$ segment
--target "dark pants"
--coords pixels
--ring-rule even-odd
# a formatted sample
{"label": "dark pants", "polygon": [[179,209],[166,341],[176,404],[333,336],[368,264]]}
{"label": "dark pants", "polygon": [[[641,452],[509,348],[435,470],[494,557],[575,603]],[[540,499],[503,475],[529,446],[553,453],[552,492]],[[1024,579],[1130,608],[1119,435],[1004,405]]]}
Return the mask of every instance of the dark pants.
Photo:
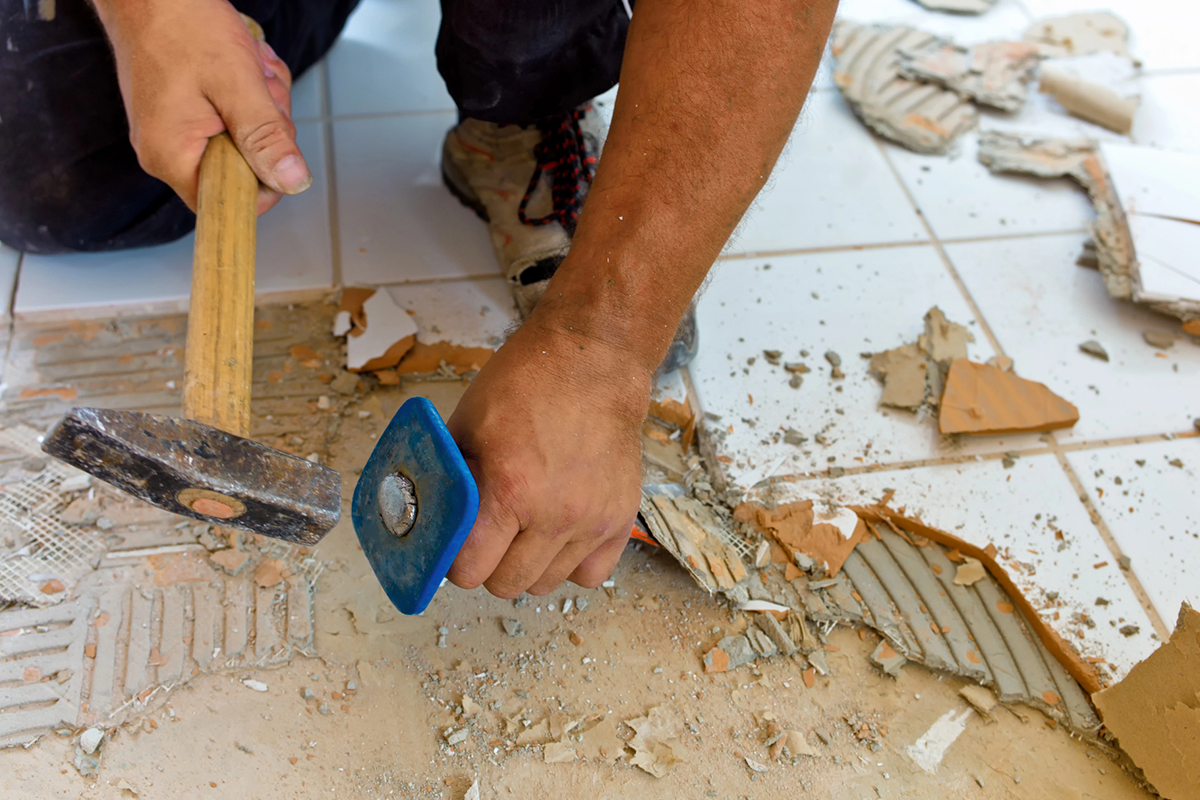
{"label": "dark pants", "polygon": [[[37,19],[38,0],[0,0],[0,242],[29,253],[87,252],[153,245],[175,240],[193,230],[195,217],[167,185],[141,171],[132,147],[110,47],[95,14],[85,0],[58,0],[53,20]],[[628,22],[621,0],[442,0],[443,22],[436,46],[439,69],[462,115],[495,122],[524,124],[571,109],[617,83]],[[269,42],[297,78],[329,50],[359,0],[232,0],[236,7],[261,23]]]}

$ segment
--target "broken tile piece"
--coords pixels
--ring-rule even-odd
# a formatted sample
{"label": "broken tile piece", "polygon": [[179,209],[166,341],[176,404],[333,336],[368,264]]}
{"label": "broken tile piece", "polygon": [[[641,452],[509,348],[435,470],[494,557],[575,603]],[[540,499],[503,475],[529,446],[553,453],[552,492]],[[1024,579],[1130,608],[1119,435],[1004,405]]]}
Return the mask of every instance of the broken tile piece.
{"label": "broken tile piece", "polygon": [[1012,112],[1019,111],[1026,101],[1028,84],[1033,80],[1041,58],[1039,47],[1030,43],[1002,41],[981,43],[968,48],[943,38],[936,38],[917,46],[898,49],[898,69],[903,77],[941,86],[972,98],[979,103]]}
{"label": "broken tile piece", "polygon": [[656,706],[644,717],[628,720],[626,724],[635,731],[635,735],[627,745],[635,752],[629,763],[658,778],[666,777],[682,760],[682,746],[678,740],[678,723],[670,713],[661,706]]}
{"label": "broken tile piece", "polygon": [[1134,97],[1123,97],[1108,87],[1093,83],[1073,75],[1064,70],[1047,65],[1040,70],[1038,92],[1052,96],[1062,107],[1075,116],[1121,134],[1129,134],[1140,101]]}
{"label": "broken tile piece", "polygon": [[902,668],[907,662],[906,656],[899,654],[887,640],[882,639],[870,656],[871,662],[887,674],[893,677],[898,677]]}
{"label": "broken tile piece", "polygon": [[365,326],[360,335],[348,335],[347,340],[347,369],[351,372],[383,370],[396,366],[413,347],[418,329],[413,317],[395,303],[387,291],[374,292],[362,303],[362,312]]}
{"label": "broken tile piece", "polygon": [[711,650],[704,656],[705,671],[710,673],[721,672],[736,668],[755,660],[756,654],[747,637],[738,635],[724,638]]}
{"label": "broken tile piece", "polygon": [[958,136],[977,125],[978,114],[974,106],[954,92],[937,86],[907,79],[900,75],[898,49],[917,50],[937,38],[931,34],[911,28],[882,25],[860,25],[843,21],[834,26],[832,51],[836,64],[833,79],[853,111],[866,125],[881,135],[919,153],[945,154]]}
{"label": "broken tile piece", "polygon": [[809,557],[822,564],[830,576],[835,576],[854,547],[868,536],[865,525],[849,509],[838,509],[831,514],[816,511],[811,500],[782,504],[774,509],[768,509],[756,503],[748,502],[740,504],[734,511],[734,519],[739,522],[750,522],[784,548],[789,560],[794,562],[797,554]]}
{"label": "broken tile piece", "polygon": [[1161,795],[1176,800],[1197,800],[1200,796],[1200,695],[1197,691],[1196,675],[1200,674],[1200,613],[1185,603],[1181,607],[1176,627],[1170,639],[1144,661],[1133,667],[1122,681],[1094,695],[1093,699],[1105,725]]}
{"label": "broken tile piece", "polygon": [[1079,344],[1079,350],[1087,354],[1106,362],[1110,360],[1107,352],[1103,346],[1096,340],[1089,340]]}
{"label": "broken tile piece", "polygon": [[953,581],[955,585],[964,586],[970,586],[983,579],[986,575],[986,569],[980,560],[969,556],[964,558],[964,562],[957,567],[955,577]]}
{"label": "broken tile piece", "polygon": [[916,344],[909,344],[875,354],[870,361],[870,371],[880,376],[884,383],[880,404],[885,406],[915,410],[924,404],[926,395],[926,378],[927,364]]}
{"label": "broken tile piece", "polygon": [[1040,45],[1043,53],[1050,57],[1084,55],[1100,52],[1111,52],[1128,56],[1127,44],[1129,36],[1129,28],[1122,20],[1109,12],[1088,12],[1040,19],[1031,24],[1023,35],[1023,40]]}
{"label": "broken tile piece", "polygon": [[998,703],[996,696],[988,688],[973,684],[969,684],[959,689],[959,694],[965,699],[983,716],[988,719],[992,719],[992,711]]}
{"label": "broken tile piece", "polygon": [[992,434],[1031,431],[1043,432],[1072,426],[1079,420],[1077,407],[1052,392],[1043,384],[1021,378],[997,368],[963,359],[952,362],[941,401],[938,420],[939,430],[942,434],[957,433]]}
{"label": "broken tile piece", "polygon": [[960,324],[948,321],[941,309],[934,305],[924,316],[925,333],[918,337],[918,348],[936,362],[947,366],[955,360],[968,357],[968,344],[974,341],[974,337],[966,327]]}

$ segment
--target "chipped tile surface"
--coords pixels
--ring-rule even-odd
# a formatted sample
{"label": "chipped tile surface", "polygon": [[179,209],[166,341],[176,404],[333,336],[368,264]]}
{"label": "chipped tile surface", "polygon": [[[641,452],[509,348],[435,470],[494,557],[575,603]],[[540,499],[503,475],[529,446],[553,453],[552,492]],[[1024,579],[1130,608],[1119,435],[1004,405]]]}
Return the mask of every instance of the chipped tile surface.
{"label": "chipped tile surface", "polygon": [[[858,474],[819,484],[799,483],[795,488],[811,497],[814,491],[840,502],[874,502],[888,489],[896,490],[892,506],[981,547],[991,543],[997,547],[1000,561],[1045,620],[1084,655],[1105,658],[1120,676],[1155,649],[1153,627],[1083,505],[1078,502],[1068,480],[1052,454],[1019,458],[1009,470],[997,459],[900,471]],[[1094,629],[1073,620],[1076,613],[1086,614],[1095,624]],[[1138,626],[1138,633],[1127,637],[1118,630],[1129,623]],[[1102,596],[1109,605],[1095,605]],[[1057,600],[1047,596],[1057,591]]]}
{"label": "chipped tile surface", "polygon": [[1131,569],[1139,578],[1160,617],[1172,627],[1183,601],[1200,606],[1200,475],[1200,441],[1191,438],[1090,451],[1073,452],[1066,455],[1121,549],[1131,560]]}
{"label": "chipped tile surface", "polygon": [[884,144],[888,156],[937,236],[943,239],[970,238],[1084,229],[1095,217],[1085,192],[1070,179],[1045,180],[1019,175],[993,175],[977,160],[978,136],[969,132],[959,140],[959,150],[947,156],[931,156],[918,154],[891,143]]}
{"label": "chipped tile surface", "polygon": [[[1198,413],[1194,398],[1200,395],[1200,348],[1181,336],[1173,348],[1160,352],[1143,341],[1143,330],[1177,333],[1178,322],[1129,303],[1116,301],[1107,295],[1099,272],[1074,265],[1085,238],[1082,234],[980,243],[948,244],[946,251],[1006,353],[1014,359],[1018,375],[1043,382],[1080,408],[1080,422],[1072,429],[1055,434],[1059,441],[1067,442],[1187,430]],[[1078,351],[1079,343],[1097,339],[1110,355],[1107,363]]]}
{"label": "chipped tile surface", "polygon": [[397,305],[411,313],[417,324],[419,341],[429,343],[444,341],[467,347],[498,347],[518,317],[507,282],[499,277],[485,279],[423,284],[395,285],[386,287]]}
{"label": "chipped tile surface", "polygon": [[454,113],[335,120],[334,134],[343,279],[347,285],[392,283],[428,279],[494,275],[499,272],[485,223],[449,193],[442,183],[440,168],[441,145],[446,132],[456,123]]}
{"label": "chipped tile surface", "polygon": [[[17,315],[56,310],[160,304],[185,300],[189,294],[194,238],[191,234],[175,242],[155,247],[101,253],[25,256],[15,306]],[[256,266],[256,294],[330,288],[332,281],[331,240],[328,211],[328,195],[321,127],[317,122],[297,124],[297,138],[315,178],[312,187],[301,195],[286,198],[259,219]]]}
{"label": "chipped tile surface", "polygon": [[[690,370],[704,411],[721,415],[715,426],[727,432],[720,450],[734,460],[726,469],[736,485],[747,486],[772,474],[778,475],[878,463],[889,463],[1037,445],[1034,435],[990,437],[956,442],[941,440],[933,420],[919,421],[911,412],[877,408],[881,388],[859,353],[883,350],[914,341],[923,330],[923,316],[935,304],[952,320],[967,325],[976,337],[969,353],[982,362],[993,354],[967,306],[932,246],[916,246],[723,262],[700,302],[701,350]],[[782,350],[781,362],[802,362],[810,368],[799,389],[789,388],[790,373],[764,359],[763,350]],[[825,351],[838,353],[846,378],[834,381]],[[782,441],[786,428],[794,428],[809,439],[801,448]],[[814,441],[818,433],[827,443]]]}
{"label": "chipped tile surface", "polygon": [[925,240],[925,230],[887,163],[873,143],[870,133],[857,121],[838,93],[816,92],[811,96],[773,175],[728,246],[725,253],[749,253],[892,242],[908,242]]}
{"label": "chipped tile surface", "polygon": [[364,0],[352,15],[328,58],[333,114],[337,116],[420,111],[452,111],[455,107],[437,70],[434,48],[441,17],[438,4],[429,0]]}

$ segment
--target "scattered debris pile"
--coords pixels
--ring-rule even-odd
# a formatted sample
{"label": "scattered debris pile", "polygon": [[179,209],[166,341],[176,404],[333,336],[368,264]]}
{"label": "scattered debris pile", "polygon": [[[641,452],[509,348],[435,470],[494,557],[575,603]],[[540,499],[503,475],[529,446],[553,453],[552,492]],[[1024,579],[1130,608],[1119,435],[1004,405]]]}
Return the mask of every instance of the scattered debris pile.
{"label": "scattered debris pile", "polygon": [[[992,41],[966,46],[915,28],[843,21],[835,26],[831,49],[837,65],[833,80],[856,115],[875,132],[916,152],[939,155],[947,153],[957,138],[981,121],[975,104],[1011,114],[1024,108],[1030,84],[1037,80],[1039,91],[1053,96],[1066,112],[1126,135],[1130,131],[1139,100],[1133,78],[1135,63],[1124,49],[1129,30],[1116,18],[1106,14],[1084,14],[1033,24],[1023,41]],[[1084,32],[1079,45],[1073,38],[1077,29]]]}
{"label": "scattered debris pile", "polygon": [[1131,300],[1176,317],[1200,331],[1200,263],[1194,258],[1200,247],[1200,156],[1116,143],[1023,136],[1009,133],[987,132],[981,135],[978,159],[993,172],[1014,172],[1046,178],[1069,177],[1081,185],[1088,193],[1097,214],[1092,230],[1096,260],[1109,294],[1116,299]]}
{"label": "scattered debris pile", "polygon": [[1200,613],[1185,603],[1181,608],[1174,634],[1154,654],[1133,668],[1121,682],[1096,694],[1094,699],[1105,725],[1161,795],[1170,800],[1200,800]]}

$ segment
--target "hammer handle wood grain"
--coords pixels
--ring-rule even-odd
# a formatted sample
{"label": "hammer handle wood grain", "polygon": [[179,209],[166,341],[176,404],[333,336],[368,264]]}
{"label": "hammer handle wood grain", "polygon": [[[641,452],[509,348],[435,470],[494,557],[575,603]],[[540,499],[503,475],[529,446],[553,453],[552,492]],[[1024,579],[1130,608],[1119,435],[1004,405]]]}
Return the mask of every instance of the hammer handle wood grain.
{"label": "hammer handle wood grain", "polygon": [[186,417],[240,436],[248,436],[253,337],[255,262],[258,179],[226,132],[209,140],[200,167],[194,259],[186,350],[183,412]]}

